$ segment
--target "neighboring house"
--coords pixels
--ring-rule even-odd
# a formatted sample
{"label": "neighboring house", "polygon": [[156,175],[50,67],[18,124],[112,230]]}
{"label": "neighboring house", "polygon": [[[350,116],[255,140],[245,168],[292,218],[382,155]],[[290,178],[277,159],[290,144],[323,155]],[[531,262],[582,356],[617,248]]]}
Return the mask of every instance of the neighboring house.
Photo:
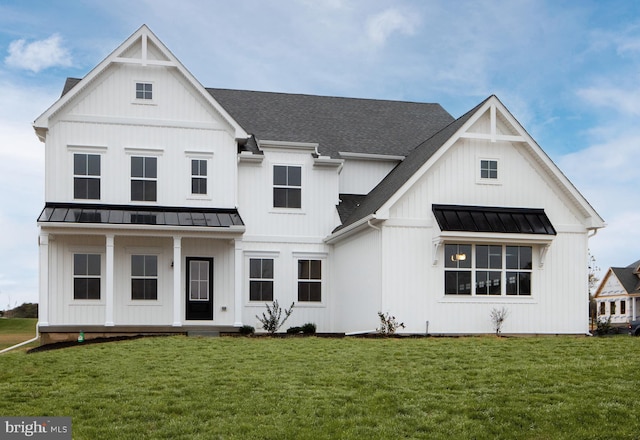
{"label": "neighboring house", "polygon": [[316,322],[319,332],[357,332],[374,330],[379,324],[377,311],[389,312],[405,323],[408,333],[467,334],[492,332],[491,309],[505,307],[510,312],[503,329],[507,333],[586,333],[588,329],[587,244],[589,235],[605,225],[602,219],[497,98],[493,95],[456,120],[439,105],[204,88],[145,25],[82,79],[69,79],[60,98],[33,123],[36,133],[45,144],[45,207],[40,216],[40,330],[48,341],[83,331],[88,334],[186,331],[190,329],[228,329],[255,324],[266,303],[276,299],[284,306],[296,303],[288,325]]}
{"label": "neighboring house", "polygon": [[611,317],[611,324],[625,324],[640,317],[640,259],[624,268],[618,267],[610,267],[596,291],[594,296],[596,303],[596,307],[598,320],[606,320]]}

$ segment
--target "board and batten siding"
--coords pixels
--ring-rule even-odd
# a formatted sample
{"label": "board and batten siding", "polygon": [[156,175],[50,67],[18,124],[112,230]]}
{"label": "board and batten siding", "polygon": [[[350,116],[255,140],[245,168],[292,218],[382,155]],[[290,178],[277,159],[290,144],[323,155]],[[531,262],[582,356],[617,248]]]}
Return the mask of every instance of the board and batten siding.
{"label": "board and batten siding", "polygon": [[341,194],[347,194],[366,195],[383,180],[386,175],[399,163],[397,160],[392,161],[382,160],[360,160],[350,158],[345,160],[343,168],[340,174],[339,190]]}
{"label": "board and batten siding", "polygon": [[334,286],[332,294],[335,299],[334,313],[336,324],[335,330],[342,332],[365,332],[374,331],[380,324],[377,313],[384,310],[382,291],[383,281],[381,232],[377,229],[369,228],[365,231],[336,243],[333,250]]}
{"label": "board and batten siding", "polygon": [[[264,159],[259,163],[246,163],[241,161],[239,165],[239,200],[238,209],[246,225],[244,241],[268,241],[320,243],[338,224],[336,207],[339,202],[338,195],[338,172],[336,168],[314,166],[313,157],[309,151],[264,149]],[[301,208],[273,208],[273,169],[275,165],[298,166],[302,167]]]}
{"label": "board and batten siding", "polygon": [[[158,200],[153,204],[179,206],[208,206],[233,209],[237,201],[236,184],[237,176],[235,131],[187,81],[172,69],[146,68],[130,65],[113,65],[90,83],[66,106],[60,109],[50,120],[47,141],[45,198],[49,201],[73,201],[73,153],[101,154],[101,200],[88,202],[119,204],[130,203],[130,157],[134,155],[158,157]],[[208,194],[204,196],[191,196],[191,158],[208,160]],[[136,81],[153,83],[153,100],[149,103],[134,98]]]}
{"label": "board and batten siding", "polygon": [[[582,215],[565,194],[557,189],[549,176],[527,150],[518,144],[472,139],[459,139],[389,210],[389,219],[382,225],[383,285],[382,302],[384,309],[407,325],[406,332],[425,332],[429,320],[429,332],[450,334],[489,333],[493,331],[490,315],[491,309],[504,307],[510,312],[503,331],[517,333],[584,333],[588,332],[587,234]],[[544,262],[540,267],[541,244],[533,244],[532,296],[528,297],[477,297],[444,295],[444,248],[440,245],[435,266],[433,240],[440,232],[432,212],[433,203],[485,206],[543,208],[558,231],[558,235],[553,238]],[[479,182],[480,159],[498,159],[499,182]],[[494,244],[503,244],[497,233]]]}
{"label": "board and batten siding", "polygon": [[[292,326],[301,326],[306,323],[315,323],[318,332],[334,332],[334,319],[332,313],[335,296],[332,265],[331,250],[329,246],[323,244],[294,242],[287,243],[262,241],[256,242],[242,241],[243,250],[242,275],[242,323],[256,327],[256,331],[262,331],[261,325],[255,315],[261,316],[266,310],[265,303],[271,305],[271,301],[250,301],[249,261],[253,258],[266,259],[273,259],[274,267],[273,290],[273,299],[277,301],[282,309],[288,309],[293,301],[295,304],[293,312],[284,325],[281,332]],[[298,301],[298,259],[320,260],[322,275],[321,302],[304,302]]]}

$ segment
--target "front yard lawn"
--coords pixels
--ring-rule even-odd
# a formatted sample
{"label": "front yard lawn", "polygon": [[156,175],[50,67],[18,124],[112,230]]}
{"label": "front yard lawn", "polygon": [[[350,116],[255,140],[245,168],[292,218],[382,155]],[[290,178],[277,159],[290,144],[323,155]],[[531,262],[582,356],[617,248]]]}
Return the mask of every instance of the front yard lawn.
{"label": "front yard lawn", "polygon": [[603,338],[567,337],[516,338],[491,337],[375,339],[343,338],[189,338],[178,336],[96,344],[30,354],[21,351],[0,356],[0,414],[7,416],[72,416],[74,439],[388,439],[412,438],[439,439],[631,439],[640,437],[640,379],[634,367],[640,364],[640,338],[622,337]]}

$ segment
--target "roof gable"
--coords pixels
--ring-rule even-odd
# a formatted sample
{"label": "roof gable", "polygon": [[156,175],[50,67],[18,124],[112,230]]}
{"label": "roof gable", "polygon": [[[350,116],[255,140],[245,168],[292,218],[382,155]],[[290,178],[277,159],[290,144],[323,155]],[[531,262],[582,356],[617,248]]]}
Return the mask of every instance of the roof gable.
{"label": "roof gable", "polygon": [[187,81],[209,104],[235,131],[236,138],[247,138],[248,134],[244,130],[227,112],[204,88],[157,37],[151,31],[147,26],[143,25],[83,78],[81,80],[73,79],[67,80],[61,97],[41,115],[34,122],[34,128],[39,138],[44,141],[50,118],[67,105],[87,87],[112,65],[121,64],[133,64],[143,66],[155,66],[176,69]]}
{"label": "roof gable", "polygon": [[[388,217],[390,207],[402,197],[459,138],[466,138],[517,143],[523,146],[546,172],[549,177],[577,208],[583,217],[587,228],[599,228],[604,226],[603,220],[506,108],[496,96],[492,95],[465,114],[413,149],[409,156],[389,173],[367,196],[360,205],[342,225],[335,230],[334,234],[371,217],[383,220]],[[480,131],[477,124],[486,115],[490,121],[489,130]]]}

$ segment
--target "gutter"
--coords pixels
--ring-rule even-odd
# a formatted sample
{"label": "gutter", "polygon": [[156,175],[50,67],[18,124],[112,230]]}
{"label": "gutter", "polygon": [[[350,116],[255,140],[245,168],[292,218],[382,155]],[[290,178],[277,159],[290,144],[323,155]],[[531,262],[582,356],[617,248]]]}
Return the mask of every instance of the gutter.
{"label": "gutter", "polygon": [[4,349],[0,350],[0,354],[3,354],[12,350],[28,344],[36,341],[40,338],[39,331],[39,321],[36,325],[36,336],[33,338]]}
{"label": "gutter", "polygon": [[328,244],[332,244],[342,239],[347,237],[365,227],[370,227],[377,230],[381,229],[377,227],[371,222],[381,222],[385,220],[384,218],[380,218],[375,214],[371,214],[364,218],[363,218],[356,222],[351,224],[345,228],[338,231],[326,237],[323,241]]}

